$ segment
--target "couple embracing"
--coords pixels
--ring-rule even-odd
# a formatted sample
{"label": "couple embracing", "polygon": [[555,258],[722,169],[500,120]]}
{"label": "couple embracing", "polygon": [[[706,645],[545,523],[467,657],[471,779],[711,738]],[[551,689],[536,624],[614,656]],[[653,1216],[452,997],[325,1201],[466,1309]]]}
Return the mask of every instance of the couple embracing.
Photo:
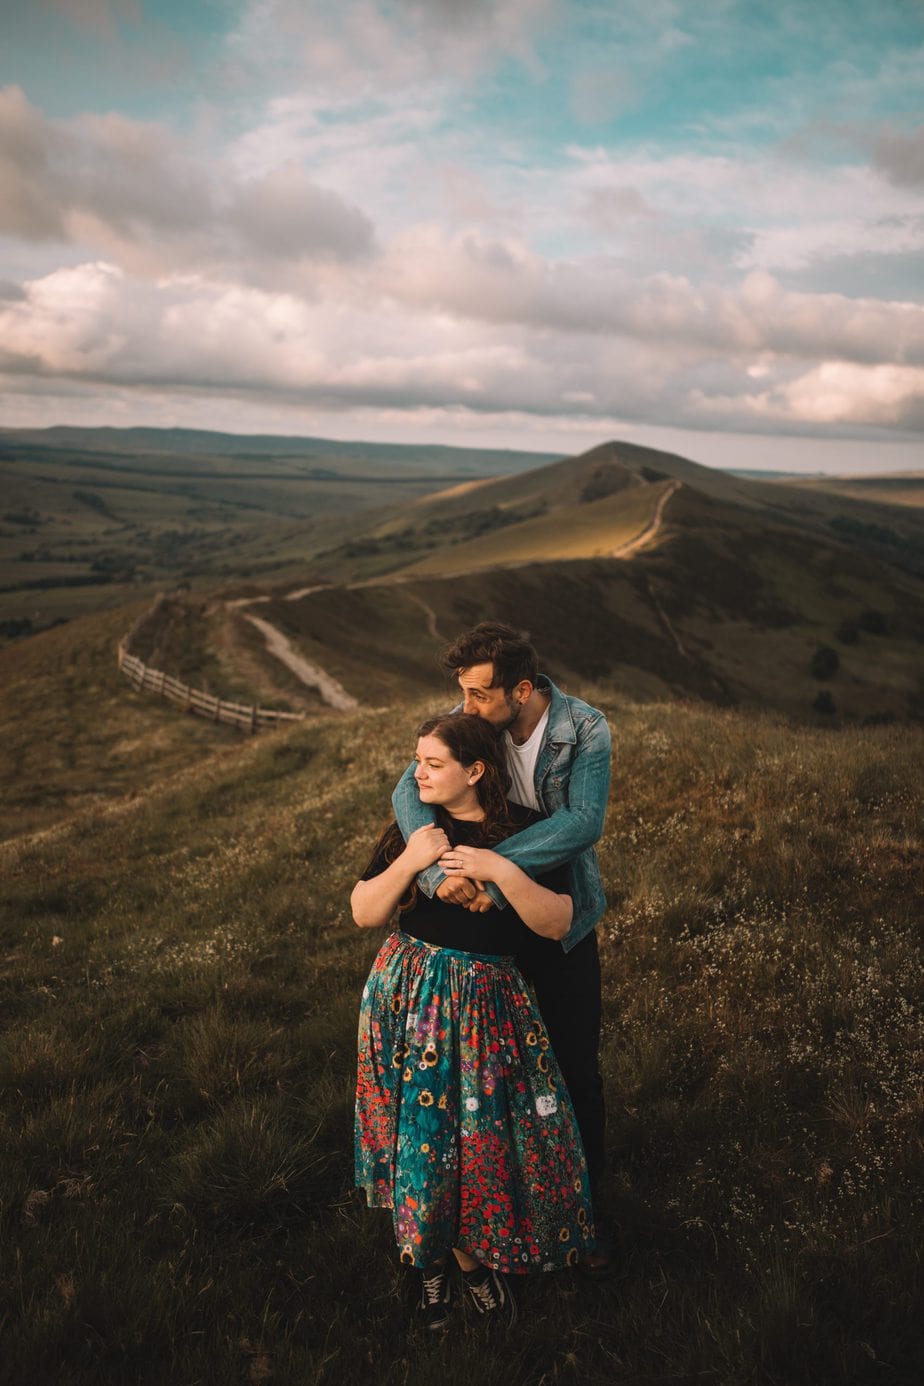
{"label": "couple embracing", "polygon": [[610,780],[610,735],[603,713],[563,693],[539,672],[536,651],[524,636],[502,623],[484,622],[457,639],[442,655],[444,670],[457,679],[464,701],[454,712],[429,720],[419,729],[415,758],[392,795],[396,821],[386,829],[350,899],[355,923],[365,928],[398,921],[373,962],[360,1009],[356,1116],[356,1179],[371,1206],[391,1209],[400,1259],[418,1274],[417,1314],[427,1328],[445,1327],[455,1292],[451,1266],[458,1265],[463,1293],[476,1312],[509,1324],[517,1314],[510,1279],[515,1274],[573,1266],[598,1275],[609,1268],[609,1254],[595,1227],[593,1207],[604,1173],[604,1103],[598,1056],[601,1014],[600,966],[594,929],[606,903],[593,844],[602,832]]}

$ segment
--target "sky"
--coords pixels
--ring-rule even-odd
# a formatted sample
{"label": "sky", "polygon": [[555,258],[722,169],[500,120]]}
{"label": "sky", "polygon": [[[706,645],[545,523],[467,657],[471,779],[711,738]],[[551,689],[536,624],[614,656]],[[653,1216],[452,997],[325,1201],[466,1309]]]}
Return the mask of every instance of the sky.
{"label": "sky", "polygon": [[0,427],[139,424],[577,453],[613,437],[666,448],[708,464],[793,470],[884,471],[924,466],[924,0],[274,0],[0,0]]}

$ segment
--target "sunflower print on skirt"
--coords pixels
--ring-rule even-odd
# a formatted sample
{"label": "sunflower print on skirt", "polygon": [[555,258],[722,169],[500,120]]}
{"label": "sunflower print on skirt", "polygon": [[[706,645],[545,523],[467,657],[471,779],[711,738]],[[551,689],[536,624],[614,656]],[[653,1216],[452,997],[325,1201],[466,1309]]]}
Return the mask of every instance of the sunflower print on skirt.
{"label": "sunflower print on skirt", "polygon": [[365,1190],[369,1206],[391,1208],[401,1261],[421,1268],[434,1264],[454,1245],[505,1274],[571,1266],[595,1241],[585,1159],[572,1107],[538,1012],[512,960],[436,947],[397,931],[386,940],[372,965],[360,1011],[356,1113],[356,1184]]}

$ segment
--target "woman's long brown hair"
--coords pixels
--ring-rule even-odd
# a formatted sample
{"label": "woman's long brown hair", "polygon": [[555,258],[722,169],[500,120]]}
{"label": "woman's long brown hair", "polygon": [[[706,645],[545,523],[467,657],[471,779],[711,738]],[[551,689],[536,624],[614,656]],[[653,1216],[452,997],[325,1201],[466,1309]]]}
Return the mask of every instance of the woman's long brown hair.
{"label": "woman's long brown hair", "polygon": [[[433,735],[444,744],[452,757],[465,768],[480,760],[484,766],[484,773],[473,786],[485,817],[478,825],[477,846],[491,847],[516,831],[506,796],[509,780],[503,743],[498,733],[483,719],[471,714],[451,713],[429,719],[418,728],[417,738]],[[405,840],[397,823],[392,822],[384,830],[376,844],[370,864],[383,852],[387,863],[394,861],[405,848]],[[445,831],[451,843],[456,840],[455,822],[441,805],[435,805],[436,824]],[[418,887],[415,880],[398,907],[402,913],[416,903]]]}

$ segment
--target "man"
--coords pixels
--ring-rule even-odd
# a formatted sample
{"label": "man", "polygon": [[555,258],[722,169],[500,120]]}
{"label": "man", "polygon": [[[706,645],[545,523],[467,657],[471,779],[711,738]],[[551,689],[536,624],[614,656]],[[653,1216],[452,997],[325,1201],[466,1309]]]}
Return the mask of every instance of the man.
{"label": "man", "polygon": [[[592,1189],[598,1196],[605,1166],[603,1089],[599,1066],[601,1011],[600,969],[595,927],[605,908],[605,898],[594,845],[602,833],[610,781],[611,738],[604,714],[577,698],[565,695],[539,671],[536,651],[523,634],[500,622],[483,622],[448,646],[441,659],[446,672],[456,677],[464,699],[460,709],[486,719],[504,739],[511,778],[510,799],[546,815],[492,848],[535,877],[567,862],[574,909],[572,926],[560,945],[531,939],[516,961],[535,987],[539,1007],[574,1105],[586,1153]],[[417,877],[425,894],[479,910],[507,903],[495,888],[447,873],[436,863]],[[392,795],[394,810],[404,836],[435,819],[432,811],[420,803],[411,765]],[[587,1270],[598,1273],[609,1267],[606,1253],[588,1259]]]}

